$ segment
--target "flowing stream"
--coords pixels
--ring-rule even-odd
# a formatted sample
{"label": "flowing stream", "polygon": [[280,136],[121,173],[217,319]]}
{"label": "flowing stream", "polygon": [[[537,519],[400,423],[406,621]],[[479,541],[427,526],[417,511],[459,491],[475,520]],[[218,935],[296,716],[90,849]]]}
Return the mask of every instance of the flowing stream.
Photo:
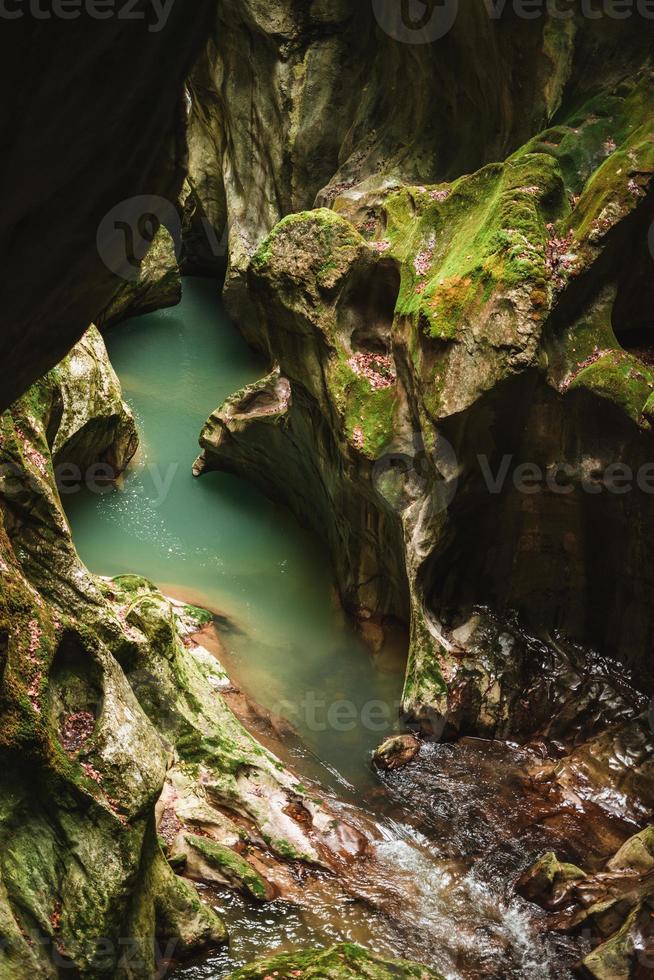
{"label": "flowing stream", "polygon": [[580,951],[574,942],[541,935],[542,917],[511,893],[510,883],[534,856],[557,843],[545,827],[524,811],[520,749],[469,741],[458,746],[429,745],[418,763],[403,772],[383,779],[372,772],[369,753],[396,726],[403,671],[402,644],[374,659],[348,625],[336,601],[325,547],[296,524],[292,517],[241,480],[226,474],[210,474],[197,481],[190,475],[200,429],[207,416],[228,395],[262,375],[263,367],[224,316],[216,283],[187,279],[180,307],[143,316],[111,330],[107,339],[110,356],[139,424],[142,449],[119,487],[100,494],[84,490],[63,498],[82,560],[97,574],[141,573],[167,593],[214,610],[224,665],[233,680],[257,703],[292,722],[302,746],[287,758],[306,779],[319,780],[326,791],[368,812],[378,826],[378,890],[389,895],[405,894],[401,909],[351,901],[336,903],[329,889],[306,910],[278,902],[261,910],[228,892],[211,893],[232,934],[230,948],[174,973],[189,980],[217,978],[267,951],[356,939],[381,953],[417,958],[440,970],[447,977],[548,978],[572,976],[568,965]]}

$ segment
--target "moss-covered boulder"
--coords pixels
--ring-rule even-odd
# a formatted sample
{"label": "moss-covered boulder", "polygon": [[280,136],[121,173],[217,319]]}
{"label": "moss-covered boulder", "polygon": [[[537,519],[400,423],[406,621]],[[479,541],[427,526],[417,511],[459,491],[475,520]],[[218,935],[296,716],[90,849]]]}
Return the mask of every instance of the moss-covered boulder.
{"label": "moss-covered boulder", "polygon": [[604,868],[593,874],[586,874],[578,868],[559,861],[553,853],[544,854],[521,878],[518,888],[525,897],[549,908],[557,907],[561,910],[553,920],[555,927],[567,932],[574,932],[583,928],[593,947],[579,965],[581,975],[603,980],[646,976],[649,971],[649,949],[653,937],[652,916],[654,909],[654,883],[651,872],[654,862],[651,852],[652,830],[651,825],[625,842]]}
{"label": "moss-covered boulder", "polygon": [[586,875],[584,871],[570,863],[560,862],[553,852],[549,852],[544,855],[526,872],[522,875],[517,885],[518,892],[529,900],[555,904],[570,883],[582,880]]}

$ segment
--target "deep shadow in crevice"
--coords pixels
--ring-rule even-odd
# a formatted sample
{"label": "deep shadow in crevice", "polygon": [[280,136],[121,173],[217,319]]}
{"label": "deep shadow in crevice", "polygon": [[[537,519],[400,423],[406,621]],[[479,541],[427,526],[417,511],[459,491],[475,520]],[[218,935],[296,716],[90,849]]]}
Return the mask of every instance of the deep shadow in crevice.
{"label": "deep shadow in crevice", "polygon": [[[533,371],[497,386],[471,410],[443,425],[443,432],[455,449],[462,473],[457,494],[450,505],[446,534],[421,570],[420,584],[430,609],[449,626],[461,625],[477,605],[487,605],[503,616],[517,612],[527,629],[541,636],[557,631],[624,661],[646,685],[651,686],[650,651],[654,636],[654,512],[651,493],[642,491],[636,475],[654,459],[654,438],[636,427],[616,406],[583,390],[560,396]],[[614,492],[593,482],[615,463],[627,465],[634,476],[627,492]],[[544,475],[551,466],[567,466],[572,476],[558,476],[563,492],[518,471],[524,464],[538,467]]]}
{"label": "deep shadow in crevice", "polygon": [[383,259],[370,268],[355,276],[345,291],[339,305],[338,314],[339,326],[350,335],[352,350],[375,354],[389,354],[391,345],[391,333],[400,286],[400,271],[396,262],[389,259]]}
{"label": "deep shadow in crevice", "polygon": [[613,326],[619,341],[628,332],[653,324],[647,313],[647,305],[654,295],[654,191],[650,191],[636,208],[606,235],[601,253],[587,271],[570,282],[548,320],[546,331],[555,336],[579,319],[604,287],[611,283],[616,283],[618,294],[613,315]]}
{"label": "deep shadow in crevice", "polygon": [[626,243],[627,249],[619,274],[617,294],[612,313],[612,325],[616,337],[622,347],[650,365],[654,365],[654,223],[649,229],[643,228],[632,242]]}
{"label": "deep shadow in crevice", "polygon": [[61,639],[50,670],[49,684],[50,704],[50,715],[55,725],[61,730],[67,718],[82,712],[87,713],[97,721],[103,707],[103,672],[93,653],[86,649],[80,637],[74,631],[66,631]]}
{"label": "deep shadow in crevice", "polygon": [[4,628],[0,628],[0,684],[3,679],[8,657],[9,641],[9,634],[8,630]]}

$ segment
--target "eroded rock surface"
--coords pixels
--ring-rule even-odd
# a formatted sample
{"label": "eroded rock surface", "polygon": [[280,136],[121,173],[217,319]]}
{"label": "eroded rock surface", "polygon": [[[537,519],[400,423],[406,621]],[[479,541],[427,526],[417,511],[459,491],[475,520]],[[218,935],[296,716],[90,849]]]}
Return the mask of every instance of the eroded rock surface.
{"label": "eroded rock surface", "polygon": [[559,862],[554,854],[547,854],[523,876],[517,887],[523,894],[555,912],[555,928],[564,931],[584,930],[592,939],[593,948],[583,960],[583,975],[601,980],[617,977],[645,977],[651,972],[654,937],[652,922],[654,907],[654,827],[650,826],[628,840],[599,872],[587,875],[581,869]]}
{"label": "eroded rock surface", "polygon": [[[247,476],[321,534],[329,547],[343,604],[366,633],[403,620],[410,629],[410,645],[403,705],[406,720],[439,737],[479,736],[520,741],[541,757],[523,776],[554,808],[547,818],[565,834],[563,811],[596,812],[595,825],[618,819],[634,830],[645,826],[652,813],[651,646],[654,635],[651,596],[653,522],[646,476],[654,453],[651,228],[654,221],[654,112],[651,25],[631,23],[612,33],[582,17],[500,29],[468,9],[444,41],[412,51],[371,28],[379,46],[370,54],[367,13],[338,6],[343,29],[331,36],[335,7],[314,34],[284,7],[273,24],[244,4],[238,7],[255,65],[265,58],[278,66],[275,85],[261,93],[252,69],[225,73],[239,39],[217,39],[194,82],[194,99],[210,108],[193,116],[191,139],[202,158],[201,181],[212,180],[215,221],[229,220],[231,253],[225,300],[247,338],[267,356],[271,373],[219,406],[204,427],[196,473],[219,468]],[[611,949],[595,950],[583,964],[591,976],[640,976],[624,951],[648,943],[646,899],[636,885],[637,901],[616,900],[601,927]],[[334,93],[345,83],[339,116],[320,130],[321,169],[306,167],[304,134],[323,111],[312,84],[323,70]],[[506,68],[536,95],[527,110],[518,85],[494,112],[493,137],[476,117],[485,102],[476,81],[498,64],[497,94]],[[438,80],[443,97],[465,93],[467,131],[459,137],[457,111],[430,126],[418,125],[425,86]],[[550,854],[538,887],[585,888],[584,873]],[[244,160],[237,131],[257,146],[264,128],[278,134],[271,168],[261,151]],[[474,36],[486,53],[471,66],[465,45]],[[457,80],[446,80],[448,55],[458,51]],[[351,103],[351,85],[364,65],[366,83]],[[519,62],[510,46],[519,39],[532,53]],[[253,186],[262,206],[245,210]],[[636,882],[641,851],[625,878]],[[370,67],[384,62],[385,82]],[[218,168],[211,168],[209,130]]]}
{"label": "eroded rock surface", "polygon": [[182,283],[178,262],[177,247],[168,229],[161,224],[150,247],[141,264],[135,281],[126,281],[107,307],[96,318],[102,328],[108,327],[129,317],[140,315],[160,309],[177,305],[182,299]]}
{"label": "eroded rock surface", "polygon": [[[572,111],[503,161],[449,183],[414,185],[364,183],[342,191],[330,208],[286,216],[254,253],[247,268],[248,301],[247,336],[254,325],[275,369],[268,379],[234,397],[210,419],[201,439],[205,453],[197,469],[218,467],[246,473],[324,535],[330,544],[344,605],[362,619],[396,617],[410,622],[411,644],[404,705],[419,718],[437,714],[456,730],[480,730],[482,716],[497,718],[492,702],[523,695],[530,682],[522,673],[489,682],[484,656],[500,638],[480,637],[474,614],[483,603],[501,617],[517,611],[520,622],[549,644],[557,634],[589,644],[624,661],[648,684],[645,666],[653,628],[649,598],[649,535],[629,533],[631,521],[648,528],[649,498],[635,481],[652,452],[648,404],[654,385],[651,368],[618,340],[639,315],[630,294],[634,272],[642,268],[645,294],[652,201],[652,68],[649,64],[609,80],[604,91]],[[611,493],[610,481],[617,464],[632,467],[633,493]],[[611,571],[617,561],[626,572],[616,588]]]}

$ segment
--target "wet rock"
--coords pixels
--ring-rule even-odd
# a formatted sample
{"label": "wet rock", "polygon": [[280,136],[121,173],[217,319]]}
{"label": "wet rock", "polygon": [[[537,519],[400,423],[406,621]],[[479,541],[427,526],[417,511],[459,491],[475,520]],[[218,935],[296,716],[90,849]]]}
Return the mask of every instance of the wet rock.
{"label": "wet rock", "polygon": [[584,958],[581,964],[583,975],[598,980],[632,980],[632,978],[645,978],[651,975],[654,964],[654,930],[652,926],[654,904],[635,907],[620,930],[606,942],[600,945]]}
{"label": "wet rock", "polygon": [[378,768],[392,771],[404,767],[413,761],[418,755],[420,751],[420,741],[413,735],[405,734],[388,739],[373,753],[373,762]]}
{"label": "wet rock", "polygon": [[593,940],[594,948],[583,960],[581,968],[582,975],[604,980],[615,977],[647,977],[651,971],[654,948],[654,879],[652,872],[654,861],[650,849],[652,842],[652,827],[648,827],[625,842],[613,858],[606,863],[604,870],[588,876],[573,866],[560,863],[554,854],[546,854],[522,876],[516,887],[523,896],[547,907],[558,906],[562,910],[554,920],[555,928],[570,932],[581,929]]}
{"label": "wet rock", "polygon": [[629,870],[641,873],[649,871],[654,867],[654,825],[650,825],[641,832],[628,840],[608,863],[607,868],[612,871],[622,871]]}
{"label": "wet rock", "polygon": [[191,878],[196,880],[231,884],[256,901],[272,901],[276,896],[276,890],[248,863],[247,859],[232,849],[217,844],[209,838],[186,834],[185,841],[189,848],[184,872]]}
{"label": "wet rock", "polygon": [[554,853],[550,852],[541,857],[529,870],[522,875],[516,885],[517,892],[528,900],[539,902],[543,904],[556,904],[562,892],[570,882],[578,881],[586,877],[585,872],[571,864],[560,862]]}
{"label": "wet rock", "polygon": [[300,977],[310,980],[390,980],[395,977],[404,980],[440,980],[439,975],[426,967],[405,961],[385,959],[374,955],[353,944],[342,944],[326,950],[285,954],[256,963],[230,974],[228,980],[267,980],[271,977],[291,978]]}

